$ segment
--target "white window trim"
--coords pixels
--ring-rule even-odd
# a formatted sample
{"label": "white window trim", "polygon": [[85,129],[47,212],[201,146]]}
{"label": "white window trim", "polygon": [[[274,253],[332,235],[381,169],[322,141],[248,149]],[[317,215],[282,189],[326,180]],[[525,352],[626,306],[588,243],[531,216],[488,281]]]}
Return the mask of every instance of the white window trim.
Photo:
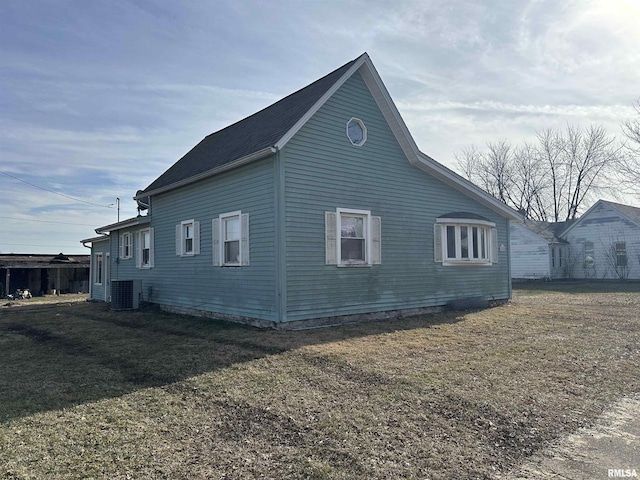
{"label": "white window trim", "polygon": [[[347,267],[372,266],[371,257],[371,212],[367,210],[360,210],[341,208],[336,208],[336,241],[337,263],[337,267]],[[347,216],[365,217],[364,233],[365,233],[365,261],[343,261],[341,254],[341,217],[343,214]]]}
{"label": "white window trim", "polygon": [[[497,232],[495,223],[489,221],[477,219],[453,218],[437,218],[436,225],[441,225],[440,232],[441,237],[439,244],[441,250],[439,260],[436,251],[435,261],[445,266],[461,266],[465,265],[484,266],[488,266],[493,265],[496,261],[498,252],[496,250]],[[471,251],[468,258],[461,258],[460,226],[471,228],[476,227],[484,227],[486,232],[485,236],[486,248],[486,259],[475,259],[471,257]],[[456,234],[456,259],[447,257],[447,226],[454,226]],[[436,248],[439,242],[435,242]]]}
{"label": "white window trim", "polygon": [[[352,145],[360,147],[366,143],[367,139],[367,128],[362,120],[353,116],[346,124],[346,133],[347,137]],[[362,140],[359,144],[354,142],[349,135],[349,125],[353,122],[357,122],[360,126],[362,130],[363,134]]]}
{"label": "white window trim", "polygon": [[[131,259],[133,256],[133,236],[129,231],[128,233],[124,233],[120,235],[120,252],[119,258],[124,260],[125,259]],[[127,255],[125,247],[126,245],[125,239],[129,238],[128,239],[129,252]]]}
{"label": "white window trim", "polygon": [[[137,268],[142,269],[150,269],[154,267],[154,228],[150,227],[137,231],[137,244],[136,248],[137,262]],[[143,261],[143,256],[144,244],[143,240],[145,232],[149,232],[149,262],[145,264]]]}
{"label": "white window trim", "polygon": [[[183,257],[191,257],[200,254],[200,226],[199,222],[193,219],[183,221],[179,224],[176,225],[176,255]],[[192,243],[192,247],[191,251],[186,251],[186,242],[187,238],[185,234],[185,226],[191,226],[192,236],[191,235]]]}
{"label": "white window trim", "polygon": [[[104,252],[94,254],[94,268],[95,270],[93,276],[93,284],[95,285],[102,286],[104,277]],[[98,271],[98,257],[100,260],[101,267]],[[96,279],[99,271],[100,273],[100,278]]]}
{"label": "white window trim", "polygon": [[[246,267],[250,266],[249,220],[249,213],[244,213],[240,210],[221,214],[212,220],[213,244],[213,265],[223,267]],[[239,218],[239,253],[238,262],[229,263],[225,261],[225,250],[224,246],[225,242],[225,220],[235,217]]]}

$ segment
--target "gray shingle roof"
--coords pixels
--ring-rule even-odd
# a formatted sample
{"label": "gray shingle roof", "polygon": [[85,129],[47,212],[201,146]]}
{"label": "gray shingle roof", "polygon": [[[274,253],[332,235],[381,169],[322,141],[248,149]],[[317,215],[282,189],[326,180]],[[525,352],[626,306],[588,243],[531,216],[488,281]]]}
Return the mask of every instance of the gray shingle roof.
{"label": "gray shingle roof", "polygon": [[609,205],[640,225],[640,208],[635,207],[628,205],[621,204],[603,200],[600,201]]}
{"label": "gray shingle roof", "polygon": [[558,236],[559,234],[571,224],[573,220],[562,222],[552,222],[538,221],[526,219],[523,224],[530,230],[545,239],[551,243],[569,243]]}
{"label": "gray shingle roof", "polygon": [[347,71],[357,59],[344,65],[318,80],[258,112],[225,128],[207,136],[138,195],[163,188],[220,167],[251,154],[275,145]]}

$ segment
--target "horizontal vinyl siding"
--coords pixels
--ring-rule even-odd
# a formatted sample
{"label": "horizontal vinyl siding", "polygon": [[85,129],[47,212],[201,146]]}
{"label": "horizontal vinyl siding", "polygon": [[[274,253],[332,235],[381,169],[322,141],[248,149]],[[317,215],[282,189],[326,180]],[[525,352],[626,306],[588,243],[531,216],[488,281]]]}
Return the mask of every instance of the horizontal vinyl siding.
{"label": "horizontal vinyl siding", "polygon": [[[121,261],[119,275],[120,279],[137,278],[143,279],[143,295],[145,300],[169,306],[271,320],[275,320],[276,312],[274,202],[274,183],[273,158],[271,157],[211,178],[152,198],[151,225],[154,229],[154,268],[146,270],[136,268],[135,259]],[[212,239],[212,220],[222,214],[239,210],[249,215],[250,266],[228,267],[213,266]],[[176,225],[191,219],[200,222],[200,255],[179,257],[176,253]],[[145,227],[131,229],[134,233]],[[133,252],[137,255],[137,244]]]}
{"label": "horizontal vinyl siding", "polygon": [[[445,213],[466,211],[484,216],[497,223],[500,245],[508,245],[507,220],[409,164],[360,76],[356,74],[335,94],[293,138],[284,149],[286,187],[285,191],[287,320],[300,320],[309,318],[441,305],[455,298],[481,296],[488,299],[509,297],[508,249],[500,253],[500,261],[497,265],[444,267],[433,262],[433,225],[437,217]],[[372,215],[382,217],[382,266],[346,268],[325,265],[324,211],[335,211],[336,207],[370,210]],[[346,135],[346,124],[352,116],[361,119],[367,127],[367,141],[362,147],[352,146]]]}
{"label": "horizontal vinyl siding", "polygon": [[[105,292],[106,284],[105,271],[107,259],[107,254],[110,250],[110,244],[109,239],[105,241],[97,242],[92,243],[91,254],[90,272],[91,292],[90,298],[93,300],[105,301]],[[103,257],[103,281],[101,285],[97,285],[94,283],[95,279],[95,274],[94,270],[95,266],[95,255],[102,253]]]}
{"label": "horizontal vinyl siding", "polygon": [[[605,204],[600,204],[570,230],[566,240],[570,241],[570,260],[573,267],[571,271],[574,278],[594,278],[615,279],[619,278],[611,261],[608,257],[615,242],[625,242],[628,262],[628,279],[640,279],[640,227],[635,223],[630,221],[613,209]],[[594,267],[588,269],[584,267],[584,260],[583,247],[585,242],[592,242],[594,249]]]}
{"label": "horizontal vinyl siding", "polygon": [[546,277],[550,277],[550,267],[549,246],[548,241],[532,232],[524,226],[520,224],[512,224],[510,241],[511,245],[511,276],[515,279],[538,279]]}

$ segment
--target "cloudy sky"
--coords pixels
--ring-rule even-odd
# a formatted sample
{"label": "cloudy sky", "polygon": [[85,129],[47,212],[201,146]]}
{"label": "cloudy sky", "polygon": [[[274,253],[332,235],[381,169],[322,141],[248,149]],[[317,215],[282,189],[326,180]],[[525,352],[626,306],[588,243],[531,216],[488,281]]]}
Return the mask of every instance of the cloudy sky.
{"label": "cloudy sky", "polygon": [[95,235],[94,228],[117,221],[116,198],[121,198],[121,220],[136,215],[132,197],[208,134],[257,111],[367,51],[421,150],[448,166],[454,167],[454,154],[472,144],[483,146],[488,140],[509,139],[517,143],[545,127],[599,123],[617,136],[621,121],[634,115],[632,105],[640,95],[640,5],[636,0],[448,0],[286,1],[55,0],[0,1],[0,253],[87,253],[78,240]]}

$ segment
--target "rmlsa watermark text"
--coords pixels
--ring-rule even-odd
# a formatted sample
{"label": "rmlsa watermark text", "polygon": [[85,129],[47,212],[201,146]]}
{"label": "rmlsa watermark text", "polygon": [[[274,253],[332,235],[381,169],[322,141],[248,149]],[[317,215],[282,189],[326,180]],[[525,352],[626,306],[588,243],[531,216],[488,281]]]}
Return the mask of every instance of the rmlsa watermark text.
{"label": "rmlsa watermark text", "polygon": [[638,477],[637,473],[635,469],[608,469],[608,477],[613,478],[636,478]]}

